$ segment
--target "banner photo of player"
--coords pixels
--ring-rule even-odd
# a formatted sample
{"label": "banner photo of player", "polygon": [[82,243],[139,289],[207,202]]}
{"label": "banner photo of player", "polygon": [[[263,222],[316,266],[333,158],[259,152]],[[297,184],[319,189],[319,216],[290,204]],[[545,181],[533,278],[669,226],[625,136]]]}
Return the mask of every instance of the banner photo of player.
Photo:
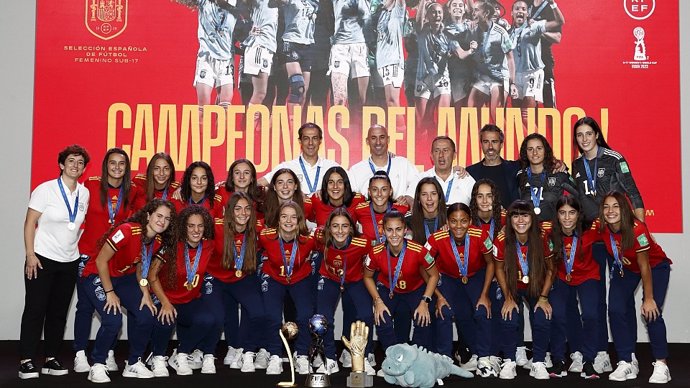
{"label": "banner photo of player", "polygon": [[[585,115],[596,119],[610,148],[626,156],[624,167],[632,171],[643,198],[647,221],[654,232],[682,232],[680,152],[680,108],[678,2],[565,0],[146,0],[69,0],[37,2],[35,85],[32,187],[53,176],[51,156],[68,144],[79,142],[98,160],[112,147],[121,147],[130,155],[133,172],[145,172],[148,163],[158,151],[170,154],[178,180],[191,161],[207,161],[217,176],[225,176],[232,162],[245,157],[254,163],[259,178],[282,162],[299,158],[298,127],[312,121],[324,129],[319,154],[346,169],[370,156],[366,131],[373,125],[384,125],[391,139],[387,150],[406,158],[422,172],[432,167],[431,142],[436,136],[447,136],[457,144],[454,165],[469,166],[483,159],[478,129],[489,123],[498,125],[505,133],[502,155],[506,160],[517,160],[524,137],[537,131],[549,140],[555,156],[569,167],[579,155],[573,125]],[[663,190],[659,190],[659,163],[663,163]],[[664,157],[650,164],[650,153]]]}

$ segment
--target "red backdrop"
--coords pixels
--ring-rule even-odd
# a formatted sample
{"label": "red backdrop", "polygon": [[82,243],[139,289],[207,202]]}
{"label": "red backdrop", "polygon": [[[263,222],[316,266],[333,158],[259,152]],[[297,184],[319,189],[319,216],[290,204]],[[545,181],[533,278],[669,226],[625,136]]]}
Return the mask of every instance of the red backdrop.
{"label": "red backdrop", "polygon": [[[224,180],[229,163],[245,155],[256,162],[259,175],[282,160],[293,158],[298,150],[294,142],[295,131],[288,127],[283,108],[274,108],[261,133],[245,129],[245,108],[236,92],[229,118],[211,114],[214,126],[207,132],[192,124],[197,111],[195,90],[192,85],[197,48],[197,12],[169,0],[96,0],[105,4],[122,5],[117,18],[105,26],[102,14],[92,14],[90,6],[95,0],[37,1],[37,17],[32,187],[55,175],[56,153],[67,144],[79,143],[87,147],[93,158],[86,175],[100,174],[100,160],[108,147],[121,146],[131,153],[133,169],[144,172],[149,157],[159,150],[172,153],[178,173],[193,160],[203,159],[211,163],[218,180]],[[554,46],[558,110],[539,109],[536,113],[554,116],[553,129],[536,122],[537,128],[551,139],[556,155],[568,163],[577,155],[572,145],[572,123],[585,113],[602,122],[609,145],[626,156],[644,198],[650,226],[654,232],[682,232],[681,184],[678,2],[642,0],[606,1],[597,0],[559,1],[566,20],[560,44]],[[325,129],[323,153],[349,167],[369,152],[363,145],[361,128],[371,122],[394,123],[393,112],[373,107],[349,111],[341,107],[312,115]],[[473,108],[457,115],[440,113],[435,132],[456,138],[459,148],[458,163],[465,166],[481,159],[476,131],[486,120]],[[414,110],[410,107],[407,130],[392,130],[392,150],[413,160],[421,168],[429,168],[429,133],[415,133]],[[508,110],[507,121],[498,123],[507,132],[506,156],[513,159],[522,136],[519,120],[514,121],[515,112]],[[351,119],[341,134],[336,131],[331,116],[337,112],[349,113]],[[644,30],[645,59],[635,58],[637,38],[632,33],[637,26]]]}

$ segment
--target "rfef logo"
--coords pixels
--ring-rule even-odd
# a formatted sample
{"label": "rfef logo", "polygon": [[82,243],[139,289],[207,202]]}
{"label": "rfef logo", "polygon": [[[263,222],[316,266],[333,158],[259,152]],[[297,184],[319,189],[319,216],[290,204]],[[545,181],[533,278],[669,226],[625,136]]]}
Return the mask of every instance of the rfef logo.
{"label": "rfef logo", "polygon": [[655,0],[623,0],[624,9],[628,15],[632,18],[636,20],[642,20],[646,19],[650,17],[654,11],[655,7]]}
{"label": "rfef logo", "polygon": [[109,40],[114,38],[121,34],[127,28],[128,0],[85,0],[85,24],[88,31],[95,36],[104,40]]}

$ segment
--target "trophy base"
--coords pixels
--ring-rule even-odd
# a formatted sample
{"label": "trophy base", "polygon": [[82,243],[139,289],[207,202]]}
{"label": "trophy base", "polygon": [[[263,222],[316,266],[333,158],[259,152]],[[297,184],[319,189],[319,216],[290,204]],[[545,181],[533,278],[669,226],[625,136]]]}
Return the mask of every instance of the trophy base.
{"label": "trophy base", "polygon": [[360,388],[373,387],[373,376],[368,375],[364,372],[351,372],[347,379],[347,387],[353,387]]}
{"label": "trophy base", "polygon": [[307,377],[305,383],[305,387],[319,388],[322,387],[331,387],[329,375],[321,373],[310,373]]}
{"label": "trophy base", "polygon": [[299,386],[295,383],[291,382],[280,382],[275,386],[280,387],[291,388]]}

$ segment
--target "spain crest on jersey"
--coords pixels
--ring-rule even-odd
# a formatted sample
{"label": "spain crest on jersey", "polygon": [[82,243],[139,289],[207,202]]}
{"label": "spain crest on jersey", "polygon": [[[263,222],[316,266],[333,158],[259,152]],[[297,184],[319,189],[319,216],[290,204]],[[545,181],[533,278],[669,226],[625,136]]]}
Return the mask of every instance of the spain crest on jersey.
{"label": "spain crest on jersey", "polygon": [[655,0],[623,0],[625,12],[633,19],[638,20],[643,20],[649,18],[653,14],[656,4]]}
{"label": "spain crest on jersey", "polygon": [[114,38],[123,33],[127,26],[128,4],[128,0],[85,0],[85,24],[88,31],[95,36],[103,40],[109,40]]}

